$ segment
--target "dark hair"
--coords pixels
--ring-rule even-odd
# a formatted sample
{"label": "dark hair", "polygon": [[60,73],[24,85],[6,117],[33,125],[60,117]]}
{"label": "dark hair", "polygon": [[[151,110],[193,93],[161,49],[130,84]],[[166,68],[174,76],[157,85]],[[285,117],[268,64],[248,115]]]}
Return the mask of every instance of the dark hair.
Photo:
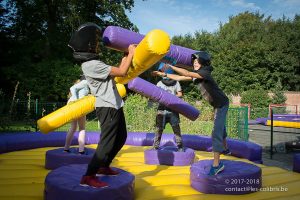
{"label": "dark hair", "polygon": [[211,64],[211,57],[207,52],[203,51],[198,51],[200,52],[197,52],[191,55],[192,59],[191,61],[193,62],[191,64],[193,65],[194,60],[197,59],[200,64],[206,66],[212,65]]}

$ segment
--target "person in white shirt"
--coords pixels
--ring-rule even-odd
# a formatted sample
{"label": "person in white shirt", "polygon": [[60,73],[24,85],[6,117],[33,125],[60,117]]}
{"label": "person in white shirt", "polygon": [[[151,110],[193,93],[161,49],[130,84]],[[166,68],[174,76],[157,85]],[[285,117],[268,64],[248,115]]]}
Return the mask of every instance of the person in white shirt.
{"label": "person in white shirt", "polygon": [[[70,152],[69,148],[70,148],[71,143],[78,124],[79,130],[78,142],[79,146],[78,152],[79,154],[83,154],[85,153],[84,149],[85,145],[85,130],[86,116],[83,116],[73,121],[72,120],[71,125],[69,130],[67,133],[64,149],[65,152]],[[73,102],[88,95],[89,93],[89,89],[87,81],[83,75],[82,74],[81,78],[76,81],[72,87],[70,87],[70,94],[69,92],[70,97],[68,101],[68,104]]]}

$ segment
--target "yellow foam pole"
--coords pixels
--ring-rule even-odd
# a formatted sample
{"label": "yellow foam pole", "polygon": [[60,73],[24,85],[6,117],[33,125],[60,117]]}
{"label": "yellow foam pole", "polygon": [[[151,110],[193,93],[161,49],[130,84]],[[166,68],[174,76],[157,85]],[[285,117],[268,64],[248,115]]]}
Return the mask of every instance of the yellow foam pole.
{"label": "yellow foam pole", "polygon": [[118,92],[123,99],[126,95],[126,89],[124,85],[119,83],[116,84],[116,85]]}
{"label": "yellow foam pole", "polygon": [[[296,122],[284,121],[273,120],[273,126],[279,127],[283,127],[296,128],[300,128],[300,122]],[[267,124],[265,125],[271,126],[271,120],[267,120]]]}
{"label": "yellow foam pole", "polygon": [[171,43],[170,39],[167,33],[161,30],[157,29],[156,29],[149,32],[138,45],[135,50],[135,52],[133,58],[132,65],[129,69],[127,75],[124,77],[116,77],[115,80],[117,83],[126,84],[131,80],[139,75],[151,67],[160,60],[168,53]]}
{"label": "yellow foam pole", "polygon": [[[39,128],[42,133],[47,133],[52,131],[64,125],[69,122],[79,118],[88,114],[93,111],[94,111],[96,98],[94,96],[90,95],[89,95],[71,103],[45,116],[37,121],[37,124]],[[126,95],[126,89],[124,85],[120,84],[116,84],[116,86],[121,97],[125,97]]]}

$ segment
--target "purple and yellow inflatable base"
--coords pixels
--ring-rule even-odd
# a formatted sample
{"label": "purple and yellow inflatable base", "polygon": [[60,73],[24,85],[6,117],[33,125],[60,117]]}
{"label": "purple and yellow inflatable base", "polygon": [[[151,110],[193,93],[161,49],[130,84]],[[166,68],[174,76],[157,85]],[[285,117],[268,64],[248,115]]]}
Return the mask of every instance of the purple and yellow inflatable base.
{"label": "purple and yellow inflatable base", "polygon": [[[261,147],[253,143],[234,140],[229,140],[229,148],[233,151],[233,156],[228,156],[222,155],[220,159],[227,160],[240,161],[246,163],[250,163],[260,168],[262,172],[262,187],[258,192],[240,195],[229,193],[225,195],[207,194],[202,193],[191,187],[190,174],[190,166],[180,166],[148,165],[144,163],[144,151],[151,147],[155,133],[128,133],[126,144],[121,150],[113,161],[112,166],[128,172],[135,176],[134,197],[137,200],[142,200],[146,199],[153,200],[170,200],[174,199],[179,200],[197,200],[201,199],[214,200],[219,200],[230,199],[235,200],[246,199],[300,199],[300,193],[299,187],[300,183],[300,174],[295,172],[289,171],[276,167],[267,166],[256,163],[262,160],[261,153]],[[47,135],[39,133],[25,133],[0,133],[0,199],[11,200],[44,200],[45,178],[50,171],[45,169],[45,155],[47,151],[63,146],[65,138],[65,133],[61,132],[53,132]],[[194,135],[183,135],[183,140],[184,146],[195,150],[195,159],[199,161],[212,159],[212,153],[205,150],[211,148],[211,140],[209,137]],[[99,140],[99,133],[95,132],[88,132],[86,135],[87,148],[95,149]],[[164,134],[161,143],[170,145],[175,142],[173,134]],[[77,145],[76,136],[73,141],[73,145]]]}
{"label": "purple and yellow inflatable base", "polygon": [[[278,127],[295,128],[300,128],[300,115],[292,114],[274,114],[273,119],[273,126]],[[271,121],[270,117],[268,118],[257,118],[256,120],[257,124],[267,125],[269,126],[271,125]]]}

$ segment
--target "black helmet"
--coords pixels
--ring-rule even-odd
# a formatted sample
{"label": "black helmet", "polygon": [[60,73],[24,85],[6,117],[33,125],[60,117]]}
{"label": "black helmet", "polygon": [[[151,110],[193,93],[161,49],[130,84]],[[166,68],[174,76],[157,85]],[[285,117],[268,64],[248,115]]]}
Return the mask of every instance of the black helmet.
{"label": "black helmet", "polygon": [[102,35],[102,31],[100,27],[94,23],[88,22],[89,23],[82,24],[75,32],[72,36],[69,42],[68,46],[72,48],[74,52],[82,52],[95,53],[99,53],[100,49],[99,42],[100,44],[100,39]]}
{"label": "black helmet", "polygon": [[205,66],[209,66],[211,63],[211,57],[207,52],[203,51],[198,51],[200,52],[197,52],[193,54],[192,55],[192,66],[194,61],[196,58],[200,64]]}

